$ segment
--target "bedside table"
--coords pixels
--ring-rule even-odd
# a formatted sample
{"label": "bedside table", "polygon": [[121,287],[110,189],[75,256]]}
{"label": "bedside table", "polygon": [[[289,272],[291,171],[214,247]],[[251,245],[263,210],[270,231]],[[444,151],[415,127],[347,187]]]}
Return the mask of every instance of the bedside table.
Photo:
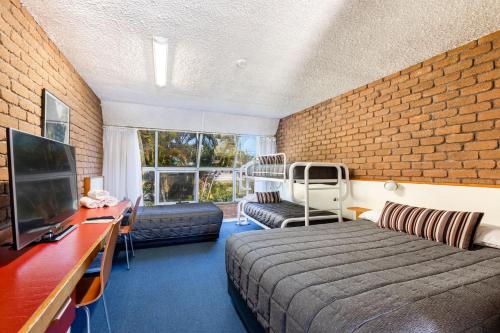
{"label": "bedside table", "polygon": [[361,214],[365,212],[370,210],[369,208],[359,207],[347,207],[347,210],[354,212],[355,220],[357,220]]}

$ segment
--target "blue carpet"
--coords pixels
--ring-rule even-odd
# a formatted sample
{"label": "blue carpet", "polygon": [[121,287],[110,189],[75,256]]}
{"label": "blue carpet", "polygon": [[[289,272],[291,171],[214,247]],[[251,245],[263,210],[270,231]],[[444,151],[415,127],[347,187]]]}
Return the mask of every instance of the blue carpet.
{"label": "blue carpet", "polygon": [[[125,253],[121,252],[114,262],[110,279],[105,292],[112,332],[166,332],[187,333],[213,332],[238,333],[246,331],[232,305],[227,289],[224,252],[226,238],[233,233],[261,229],[253,223],[247,226],[236,226],[234,222],[224,222],[222,226],[219,239],[215,242],[204,242],[136,250],[136,256],[132,259],[130,272],[126,268]],[[102,299],[91,308],[91,332],[107,332],[107,329]],[[77,310],[77,317],[72,326],[72,333],[86,332],[85,316],[83,310]]]}

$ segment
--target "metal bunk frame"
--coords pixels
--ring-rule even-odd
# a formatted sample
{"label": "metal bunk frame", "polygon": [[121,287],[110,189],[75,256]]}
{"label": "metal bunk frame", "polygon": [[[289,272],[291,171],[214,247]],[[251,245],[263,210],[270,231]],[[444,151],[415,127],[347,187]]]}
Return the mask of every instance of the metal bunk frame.
{"label": "metal bunk frame", "polygon": [[[248,196],[250,190],[249,185],[250,179],[283,183],[288,183],[292,202],[304,205],[304,217],[299,217],[286,219],[281,225],[282,229],[292,222],[304,222],[304,226],[310,226],[310,221],[330,219],[336,217],[343,223],[342,210],[342,201],[349,195],[349,172],[348,168],[345,164],[339,163],[305,162],[294,162],[289,167],[288,178],[286,171],[286,154],[281,153],[277,154],[270,154],[258,156],[240,168],[240,186],[243,187],[242,181],[245,177],[245,189]],[[334,199],[338,207],[329,210],[321,209],[323,211],[329,211],[335,215],[328,215],[310,216],[311,211],[321,211],[310,207],[310,190],[338,190],[338,194]],[[283,166],[277,170],[282,170],[282,172],[257,171],[268,177],[254,176],[255,172],[249,175],[249,170],[252,166],[259,165],[261,157],[282,156],[283,163],[275,164],[277,166]],[[309,173],[311,167],[321,167],[336,168],[337,172],[337,178],[333,179],[311,179]],[[241,215],[245,216],[245,221],[250,220],[266,229],[270,228],[244,213],[244,206],[249,201],[241,200],[238,204],[238,224],[243,225],[247,223],[241,223]],[[304,200],[299,200],[295,197],[294,184],[298,183],[304,184]],[[294,179],[294,173],[295,167],[304,166],[304,179]],[[310,187],[311,184],[326,184],[330,187],[318,188]],[[345,179],[342,178],[342,171],[345,170]],[[278,177],[269,176],[270,174]],[[345,190],[343,185],[345,183]]]}

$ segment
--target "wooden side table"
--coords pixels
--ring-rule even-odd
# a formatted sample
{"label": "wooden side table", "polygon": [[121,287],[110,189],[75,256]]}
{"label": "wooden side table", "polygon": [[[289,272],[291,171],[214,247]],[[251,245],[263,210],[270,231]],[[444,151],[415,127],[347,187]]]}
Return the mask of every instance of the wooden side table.
{"label": "wooden side table", "polygon": [[365,212],[370,210],[369,208],[359,207],[348,207],[347,210],[354,212],[355,218],[357,220],[361,214]]}

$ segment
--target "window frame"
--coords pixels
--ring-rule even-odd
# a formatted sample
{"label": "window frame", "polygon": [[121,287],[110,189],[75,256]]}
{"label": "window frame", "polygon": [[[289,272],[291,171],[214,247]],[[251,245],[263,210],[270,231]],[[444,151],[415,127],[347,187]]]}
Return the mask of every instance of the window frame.
{"label": "window frame", "polygon": [[[239,143],[240,137],[251,136],[255,136],[257,145],[257,139],[260,135],[225,133],[218,133],[195,131],[175,130],[138,128],[138,131],[154,131],[155,135],[154,146],[154,166],[141,166],[141,172],[150,171],[154,171],[154,205],[157,206],[177,204],[174,202],[160,202],[160,173],[193,173],[195,178],[193,201],[186,201],[192,203],[199,203],[199,179],[201,171],[224,171],[232,173],[232,201],[216,202],[218,204],[236,203],[243,199],[238,197],[238,181],[239,167],[236,167],[240,150]],[[186,166],[182,167],[158,167],[158,155],[159,131],[168,132],[175,132],[194,133],[197,137],[197,151],[196,166],[190,167]],[[203,134],[226,136],[233,136],[235,144],[235,153],[231,167],[224,167],[200,166],[203,141]]]}
{"label": "window frame", "polygon": [[198,202],[198,191],[197,191],[199,179],[199,173],[193,170],[189,170],[189,168],[164,167],[155,169],[155,205],[159,206],[164,205],[170,205],[178,203],[174,201],[160,202],[160,187],[159,189],[160,182],[160,173],[168,174],[189,173],[194,174],[194,181],[193,196],[194,200],[183,200],[183,202],[196,203]]}

